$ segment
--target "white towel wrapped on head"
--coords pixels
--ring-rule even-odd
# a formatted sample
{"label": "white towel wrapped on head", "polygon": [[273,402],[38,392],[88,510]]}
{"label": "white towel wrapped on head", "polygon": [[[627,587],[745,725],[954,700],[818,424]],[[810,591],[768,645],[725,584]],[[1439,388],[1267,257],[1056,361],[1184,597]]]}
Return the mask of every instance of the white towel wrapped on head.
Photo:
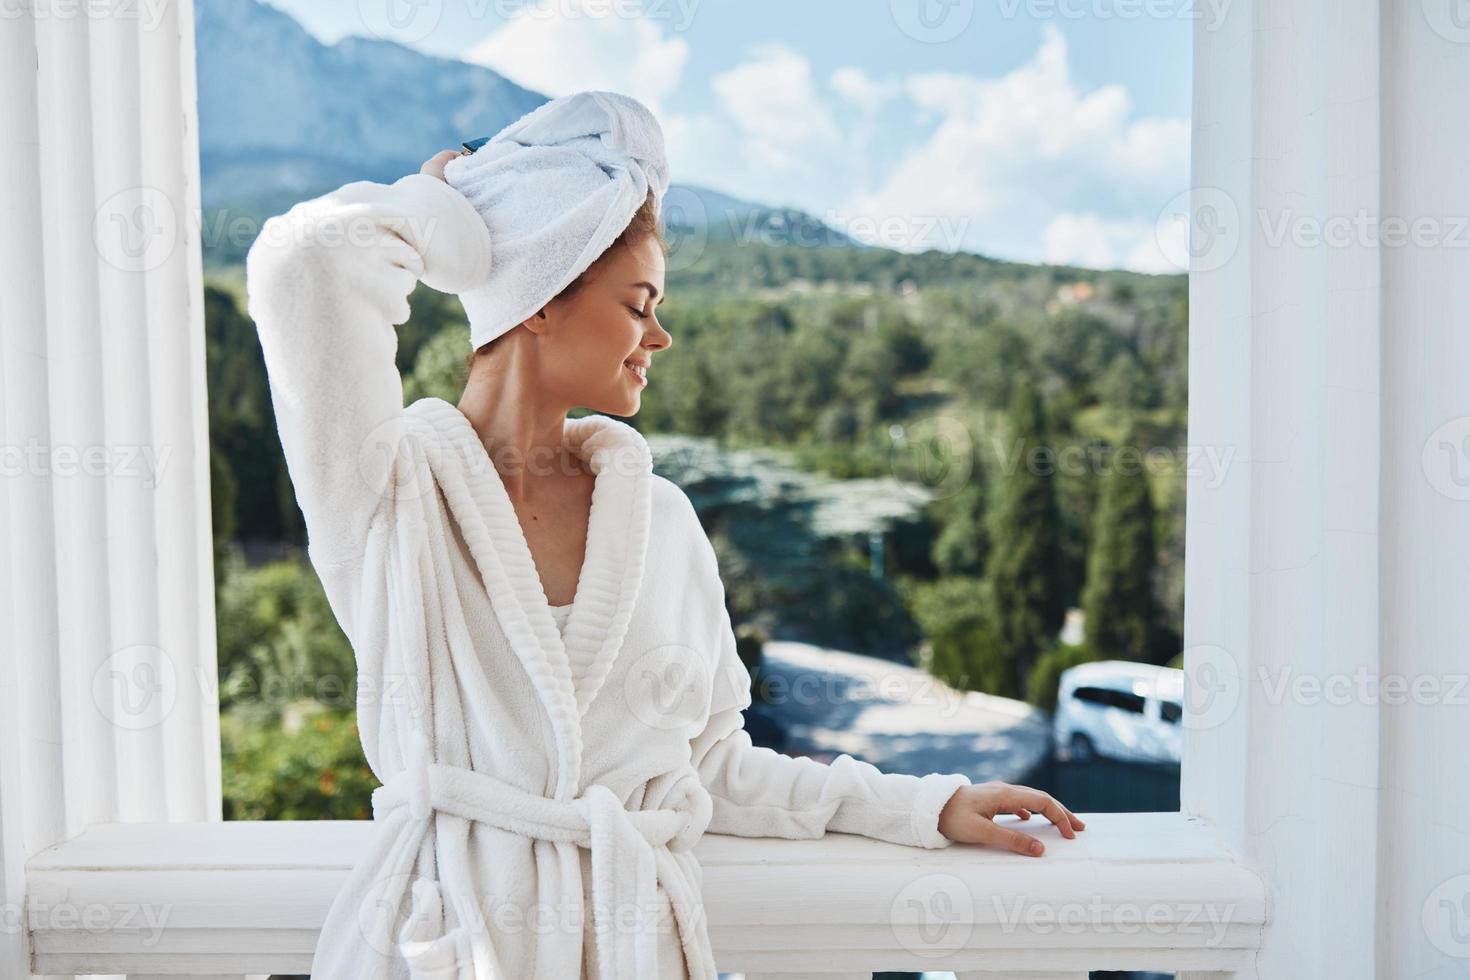
{"label": "white towel wrapped on head", "polygon": [[453,158],[444,167],[445,180],[466,198],[486,222],[491,234],[492,266],[487,280],[458,294],[470,323],[472,348],[477,348],[525,321],[584,271],[621,235],[651,190],[659,207],[669,182],[662,130],[653,114],[637,99],[609,91],[585,91],[551,100],[504,128],[474,153]]}

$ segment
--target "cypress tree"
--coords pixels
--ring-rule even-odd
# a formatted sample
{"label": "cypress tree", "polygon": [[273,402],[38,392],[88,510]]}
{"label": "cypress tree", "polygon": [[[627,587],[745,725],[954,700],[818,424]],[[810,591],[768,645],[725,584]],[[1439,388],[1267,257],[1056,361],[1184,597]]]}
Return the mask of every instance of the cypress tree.
{"label": "cypress tree", "polygon": [[[1151,581],[1157,560],[1154,526],[1155,510],[1151,499],[1148,476],[1131,432],[1109,456],[1109,464],[1101,480],[1100,493],[1094,517],[1083,604],[1088,645],[1102,658],[1148,661],[1153,651],[1159,612]],[[1133,450],[1120,460],[1119,448]]]}
{"label": "cypress tree", "polygon": [[987,574],[993,606],[991,618],[998,648],[1007,665],[1008,689],[997,693],[1013,697],[1024,696],[1027,675],[1040,653],[1054,643],[1064,619],[1060,517],[1056,494],[1056,459],[1046,441],[1042,400],[1030,377],[1024,377],[1016,384],[1009,412],[1010,456],[1005,462],[1006,475],[995,512]]}

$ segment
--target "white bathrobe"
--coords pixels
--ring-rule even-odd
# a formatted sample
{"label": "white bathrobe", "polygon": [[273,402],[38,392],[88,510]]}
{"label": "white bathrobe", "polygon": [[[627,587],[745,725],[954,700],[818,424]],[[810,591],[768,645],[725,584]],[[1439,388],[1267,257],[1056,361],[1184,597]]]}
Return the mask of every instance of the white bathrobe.
{"label": "white bathrobe", "polygon": [[564,978],[715,980],[697,863],[689,849],[703,833],[814,839],[830,829],[921,847],[944,847],[937,814],[966,776],[889,774],[844,755],[829,765],[753,746],[741,724],[751,685],[737,653],[715,555],[689,500],[677,485],[653,473],[648,445],[633,427],[604,415],[566,420],[565,443],[596,472],[585,557],[563,640],[505,486],[468,419],[448,401],[426,397],[405,408],[394,354],[416,280],[455,293],[484,278],[492,252],[486,225],[460,194],[435,177],[414,173],[390,185],[356,181],[267,221],[247,258],[248,308],[259,332],[286,459],[309,534],[308,556],[357,655],[358,723],[367,761],[384,786],[375,792],[372,844],[337,896],[322,929],[312,969],[313,980]]}

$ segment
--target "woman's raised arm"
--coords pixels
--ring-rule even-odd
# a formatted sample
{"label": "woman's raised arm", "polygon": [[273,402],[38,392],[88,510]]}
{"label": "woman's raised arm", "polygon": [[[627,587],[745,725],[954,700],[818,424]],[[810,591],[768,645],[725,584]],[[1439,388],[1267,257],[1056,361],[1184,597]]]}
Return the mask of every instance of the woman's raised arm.
{"label": "woman's raised arm", "polygon": [[388,184],[354,181],[267,220],[246,258],[247,309],[259,334],[286,462],[307,529],[313,562],[333,564],[361,554],[369,527],[392,490],[393,466],[401,431],[403,387],[396,365],[397,327],[410,317],[408,298],[418,280],[444,292],[461,292],[488,276],[492,253],[489,229],[468,201],[442,179],[442,161],[454,153],[446,150],[425,163],[423,170]]}

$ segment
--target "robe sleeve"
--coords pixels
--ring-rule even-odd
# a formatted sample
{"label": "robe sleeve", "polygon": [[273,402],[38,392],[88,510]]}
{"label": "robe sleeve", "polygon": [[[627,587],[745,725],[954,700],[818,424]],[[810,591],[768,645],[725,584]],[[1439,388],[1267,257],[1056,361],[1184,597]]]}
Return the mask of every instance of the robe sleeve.
{"label": "robe sleeve", "polygon": [[403,432],[403,386],[396,364],[397,326],[410,318],[408,297],[419,280],[444,292],[461,292],[489,276],[491,253],[490,230],[462,194],[434,176],[417,172],[388,184],[357,180],[266,220],[246,257],[247,308],[259,335],[285,460],[308,531],[308,551],[319,565],[337,564],[362,554],[370,527],[390,492],[393,466]]}
{"label": "robe sleeve", "polygon": [[751,837],[820,838],[829,829],[911,846],[940,849],[954,843],[938,831],[939,812],[957,789],[971,782],[963,773],[933,773],[922,776],[884,772],[843,752],[829,765],[810,758],[789,756],[753,744],[744,726],[742,710],[751,704],[750,675],[739,657],[711,546],[701,531],[700,536],[706,574],[714,574],[719,624],[712,701],[707,725],[691,742],[693,762],[714,803],[709,832]]}

